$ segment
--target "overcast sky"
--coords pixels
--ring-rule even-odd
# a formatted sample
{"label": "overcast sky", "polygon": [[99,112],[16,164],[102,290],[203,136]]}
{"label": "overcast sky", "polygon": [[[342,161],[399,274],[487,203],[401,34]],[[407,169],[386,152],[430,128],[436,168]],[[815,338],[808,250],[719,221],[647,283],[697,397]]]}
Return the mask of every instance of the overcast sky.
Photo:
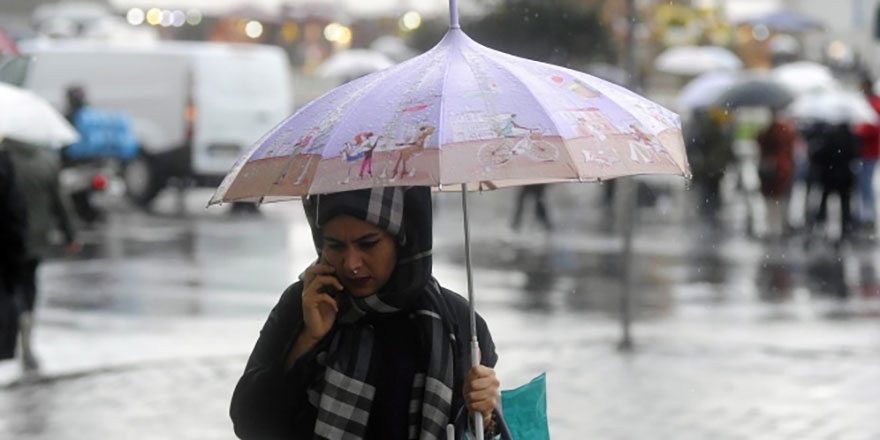
{"label": "overcast sky", "polygon": [[[169,9],[178,9],[197,8],[207,11],[212,11],[236,8],[247,5],[260,6],[270,10],[275,10],[282,4],[322,4],[333,5],[353,15],[367,15],[392,12],[397,10],[414,9],[426,14],[448,13],[448,0],[110,0],[116,7],[122,9],[133,7],[157,7]],[[472,8],[474,0],[459,0],[461,12]]]}

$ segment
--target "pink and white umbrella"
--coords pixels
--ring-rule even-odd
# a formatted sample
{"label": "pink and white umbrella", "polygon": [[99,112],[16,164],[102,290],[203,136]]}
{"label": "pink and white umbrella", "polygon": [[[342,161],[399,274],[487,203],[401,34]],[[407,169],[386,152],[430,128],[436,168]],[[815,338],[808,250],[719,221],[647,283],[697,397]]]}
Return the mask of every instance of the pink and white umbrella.
{"label": "pink and white umbrella", "polygon": [[479,45],[454,25],[438,45],[418,57],[343,85],[312,102],[262,137],[242,156],[211,199],[211,204],[232,201],[269,202],[312,194],[327,193],[379,186],[424,185],[455,191],[465,182],[471,190],[544,182],[593,181],[638,174],[690,174],[681,135],[680,118],[676,114],[621,87],[577,71],[508,55]]}

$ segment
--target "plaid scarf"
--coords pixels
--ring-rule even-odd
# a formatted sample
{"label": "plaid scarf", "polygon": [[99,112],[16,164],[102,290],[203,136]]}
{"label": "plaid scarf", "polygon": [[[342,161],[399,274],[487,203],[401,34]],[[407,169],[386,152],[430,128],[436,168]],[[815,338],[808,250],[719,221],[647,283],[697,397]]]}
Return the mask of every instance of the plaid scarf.
{"label": "plaid scarf", "polygon": [[318,354],[318,362],[324,366],[324,372],[311,385],[308,392],[310,403],[316,407],[318,414],[314,431],[316,439],[361,439],[365,434],[376,390],[368,377],[375,338],[372,326],[365,324],[366,317],[407,311],[417,327],[428,361],[415,375],[411,388],[408,422],[409,439],[443,439],[450,419],[453,381],[453,339],[440,312],[441,288],[431,276],[431,213],[430,189],[423,187],[388,187],[309,197],[304,204],[318,252],[322,247],[321,226],[337,215],[346,214],[369,222],[387,230],[398,238],[398,263],[388,283],[376,294],[366,297],[343,295],[339,314],[326,350]]}

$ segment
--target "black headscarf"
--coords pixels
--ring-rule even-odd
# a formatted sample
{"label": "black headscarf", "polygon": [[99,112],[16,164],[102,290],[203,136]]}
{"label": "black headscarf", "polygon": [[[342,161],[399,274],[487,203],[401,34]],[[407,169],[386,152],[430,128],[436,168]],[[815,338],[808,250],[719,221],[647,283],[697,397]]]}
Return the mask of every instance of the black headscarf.
{"label": "black headscarf", "polygon": [[311,196],[304,200],[305,213],[311,227],[313,240],[319,257],[323,247],[323,237],[321,229],[327,222],[338,215],[345,214],[378,226],[397,238],[397,264],[389,280],[375,296],[396,308],[409,309],[413,306],[412,301],[414,294],[422,290],[431,279],[432,267],[432,207],[429,187],[385,187]]}

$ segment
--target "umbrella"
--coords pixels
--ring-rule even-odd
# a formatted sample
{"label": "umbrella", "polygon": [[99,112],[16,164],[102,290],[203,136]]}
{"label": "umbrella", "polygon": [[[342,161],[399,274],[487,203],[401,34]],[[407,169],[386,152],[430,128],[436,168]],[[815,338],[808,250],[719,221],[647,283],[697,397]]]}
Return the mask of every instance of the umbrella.
{"label": "umbrella", "polygon": [[714,101],[713,105],[719,107],[731,108],[744,107],[767,107],[773,109],[780,109],[791,103],[794,98],[792,94],[786,87],[779,83],[771,80],[758,78],[753,78],[744,80],[731,87]]}
{"label": "umbrella", "polygon": [[878,116],[862,94],[855,92],[838,89],[822,91],[807,94],[795,100],[790,109],[792,116],[799,119],[810,120],[819,120],[835,124],[840,123],[849,123],[853,124],[866,123],[876,124]]}
{"label": "umbrella", "polygon": [[703,74],[690,81],[681,91],[677,100],[677,109],[683,113],[689,112],[694,109],[706,107],[710,106],[720,95],[737,83],[738,77],[735,73],[727,71],[717,71]]}
{"label": "umbrella", "polygon": [[53,147],[61,147],[78,141],[80,137],[70,123],[44,99],[28,91],[0,82],[0,137],[6,137],[29,143]]}
{"label": "umbrella", "polygon": [[540,183],[595,181],[636,174],[690,175],[678,115],[619,86],[570,69],[519,58],[478,45],[459,29],[455,0],[450,0],[451,27],[440,43],[427,52],[398,65],[344,84],[315,100],[267,133],[239,158],[208,204],[238,201],[271,202],[318,194],[381,186],[424,185],[462,193],[469,300],[471,305],[472,363],[477,362],[469,226],[467,214],[467,192],[508,186]]}
{"label": "umbrella", "polygon": [[334,77],[355,78],[381,70],[385,69],[395,64],[388,56],[378,51],[366,49],[349,49],[334,54],[318,67],[317,71],[318,75],[326,78]]}
{"label": "umbrella", "polygon": [[819,30],[825,28],[822,22],[811,17],[791,11],[787,11],[783,10],[774,12],[744,21],[744,24],[754,26],[763,25],[772,30],[784,32],[796,32],[808,30]]}
{"label": "umbrella", "polygon": [[732,52],[724,48],[716,46],[680,46],[670,48],[661,53],[655,60],[654,66],[659,71],[672,74],[690,76],[718,70],[740,70],[743,65],[741,60]]}
{"label": "umbrella", "polygon": [[796,61],[798,62],[787,63],[773,69],[771,73],[771,78],[781,83],[789,89],[793,94],[798,95],[818,90],[831,90],[839,88],[839,83],[834,77],[831,69],[824,65],[809,61]]}
{"label": "umbrella", "polygon": [[797,55],[801,49],[801,44],[794,36],[787,34],[779,34],[770,39],[769,46],[770,52],[775,55]]}

